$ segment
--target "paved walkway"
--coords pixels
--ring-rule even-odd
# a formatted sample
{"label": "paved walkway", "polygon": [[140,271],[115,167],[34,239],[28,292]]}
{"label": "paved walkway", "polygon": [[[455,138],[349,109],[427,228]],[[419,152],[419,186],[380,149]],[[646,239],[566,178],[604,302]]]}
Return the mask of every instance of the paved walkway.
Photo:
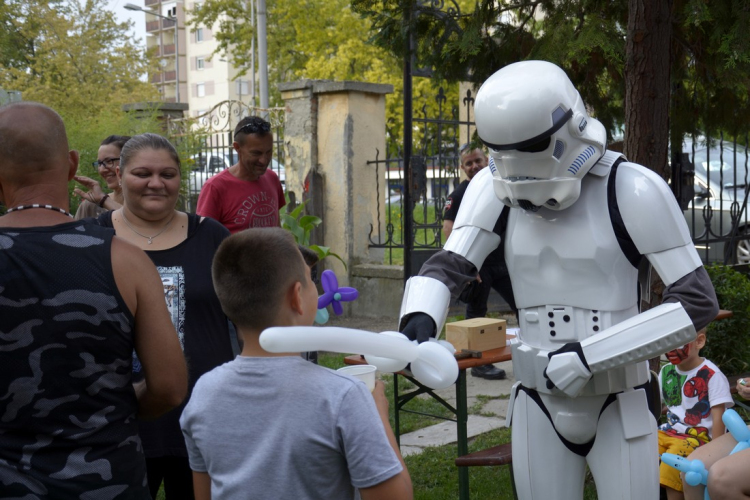
{"label": "paved walkway", "polygon": [[[510,390],[514,382],[512,363],[508,361],[494,365],[506,371],[507,378],[503,380],[487,380],[471,376],[467,370],[467,404],[470,409],[481,403],[480,415],[468,415],[467,432],[469,438],[504,426]],[[456,423],[446,421],[401,436],[401,451],[404,456],[420,453],[426,447],[445,445],[456,442]],[[377,332],[396,330],[396,320],[391,318],[345,318],[333,317],[328,324],[332,326],[345,327]],[[435,392],[452,405],[455,405],[455,386]],[[515,322],[515,318],[508,318],[509,326]]]}

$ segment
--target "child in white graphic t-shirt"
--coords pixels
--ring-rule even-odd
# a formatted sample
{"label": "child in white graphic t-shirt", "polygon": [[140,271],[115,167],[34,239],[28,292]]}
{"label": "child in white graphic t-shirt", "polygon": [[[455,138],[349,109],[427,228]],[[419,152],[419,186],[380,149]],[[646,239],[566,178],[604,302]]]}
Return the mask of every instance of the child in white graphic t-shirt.
{"label": "child in white graphic t-shirt", "polygon": [[[671,363],[664,366],[660,371],[659,380],[662,399],[667,408],[666,422],[661,425],[658,432],[659,453],[670,453],[686,457],[696,448],[726,431],[721,417],[725,410],[734,405],[731,395],[728,380],[715,364],[699,355],[706,342],[706,333],[705,329],[698,332],[696,339],[683,347],[669,352],[665,354]],[[684,498],[682,484],[678,470],[663,463],[660,466],[660,484],[666,489],[668,500]]]}

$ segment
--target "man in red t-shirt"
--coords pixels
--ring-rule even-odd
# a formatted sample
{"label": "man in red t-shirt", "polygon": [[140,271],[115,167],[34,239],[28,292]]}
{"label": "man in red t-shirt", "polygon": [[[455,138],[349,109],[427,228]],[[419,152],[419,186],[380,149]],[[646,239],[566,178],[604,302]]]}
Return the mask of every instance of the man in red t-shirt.
{"label": "man in red t-shirt", "polygon": [[235,128],[233,147],[238,154],[238,162],[227,169],[207,180],[200,193],[197,206],[197,214],[215,219],[225,226],[232,234],[251,227],[280,227],[279,211],[285,204],[283,189],[276,173],[268,167],[272,161],[273,139],[270,123],[259,117],[249,116],[242,119]]}

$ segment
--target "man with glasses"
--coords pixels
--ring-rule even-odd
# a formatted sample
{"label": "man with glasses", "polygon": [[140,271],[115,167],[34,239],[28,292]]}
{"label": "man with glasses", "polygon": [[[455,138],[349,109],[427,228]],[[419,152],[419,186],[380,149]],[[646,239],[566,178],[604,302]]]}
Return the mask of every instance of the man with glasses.
{"label": "man with glasses", "polygon": [[[461,295],[459,299],[467,303],[466,312],[466,319],[481,317],[485,317],[490,290],[494,288],[510,306],[514,312],[516,310],[507,269],[504,262],[502,248],[500,247],[489,254],[478,274],[477,279],[469,284]],[[476,148],[468,143],[460,147],[460,167],[467,177],[447,198],[443,218],[443,234],[446,241],[450,235],[462,200],[471,179],[479,172],[488,165],[487,157],[481,148]],[[493,380],[506,379],[505,371],[492,365],[486,365],[472,368],[471,372],[472,376]]]}
{"label": "man with glasses", "polygon": [[268,167],[272,161],[273,143],[273,136],[270,123],[259,117],[250,116],[242,119],[235,128],[233,147],[238,155],[238,161],[229,168],[207,180],[200,193],[197,206],[197,213],[202,216],[210,217],[218,221],[233,233],[252,227],[267,227],[280,226],[278,211],[285,205],[283,189],[276,173]]}

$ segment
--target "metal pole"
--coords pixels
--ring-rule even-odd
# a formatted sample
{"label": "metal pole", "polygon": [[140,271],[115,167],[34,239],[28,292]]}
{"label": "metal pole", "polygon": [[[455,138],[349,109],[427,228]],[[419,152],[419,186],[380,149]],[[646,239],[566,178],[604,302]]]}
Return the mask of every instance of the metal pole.
{"label": "metal pole", "polygon": [[[255,38],[253,38],[251,42],[251,107],[255,108],[256,104],[256,72],[255,55],[256,51]],[[251,26],[255,29],[255,7],[254,0],[250,0],[251,10]]]}
{"label": "metal pole", "polygon": [[403,227],[404,233],[403,237],[404,251],[404,281],[408,280],[412,273],[412,253],[413,239],[412,235],[413,227],[412,185],[411,178],[412,132],[412,71],[411,62],[413,47],[413,38],[411,32],[411,8],[405,14],[405,18],[407,38],[407,52],[404,59],[403,74],[403,110],[404,131],[403,136],[403,181],[404,185],[403,208]]}
{"label": "metal pole", "polygon": [[[257,0],[258,28],[258,55],[259,73],[260,107],[266,111],[269,107],[268,80],[267,45],[266,18],[266,4],[265,0]],[[263,112],[265,118],[268,118],[268,111]]]}

